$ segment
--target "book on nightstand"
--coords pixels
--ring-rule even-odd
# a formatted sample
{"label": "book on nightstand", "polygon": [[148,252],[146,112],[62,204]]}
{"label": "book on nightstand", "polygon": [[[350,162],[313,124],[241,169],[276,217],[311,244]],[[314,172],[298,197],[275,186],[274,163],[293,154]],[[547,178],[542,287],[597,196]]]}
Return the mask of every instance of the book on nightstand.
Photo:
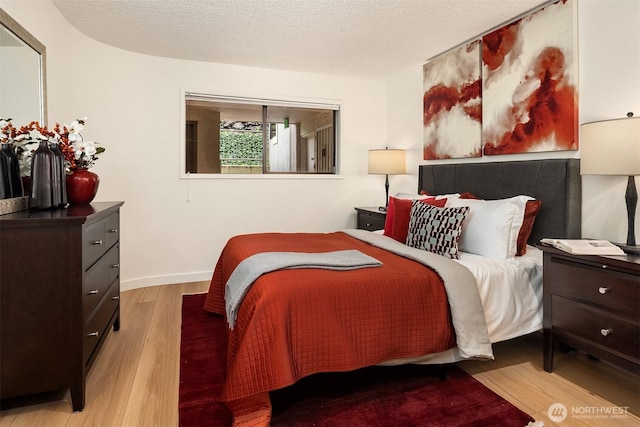
{"label": "book on nightstand", "polygon": [[573,239],[572,239],[541,239],[540,243],[545,244],[575,255],[625,255],[624,251],[619,247],[606,240]]}

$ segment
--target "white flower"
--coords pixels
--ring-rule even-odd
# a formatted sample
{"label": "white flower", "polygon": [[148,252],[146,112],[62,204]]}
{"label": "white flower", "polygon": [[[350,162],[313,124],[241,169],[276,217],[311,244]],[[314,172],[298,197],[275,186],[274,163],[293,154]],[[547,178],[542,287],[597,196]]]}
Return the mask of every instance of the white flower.
{"label": "white flower", "polygon": [[19,168],[21,176],[28,176],[30,175],[31,167],[31,154],[27,155],[19,156],[18,160]]}
{"label": "white flower", "polygon": [[22,176],[27,176],[30,174],[31,166],[31,162],[33,154],[39,145],[39,141],[33,141],[30,140],[26,141],[20,141],[15,145],[21,149],[19,150],[22,154],[18,157],[18,161],[20,170]]}
{"label": "white flower", "polygon": [[98,153],[95,144],[95,142],[91,141],[85,141],[81,140],[73,143],[73,148],[75,152],[75,156],[76,160],[78,160],[84,157],[87,158],[91,158]]}
{"label": "white flower", "polygon": [[31,129],[33,130],[29,131],[29,135],[28,138],[32,140],[48,140],[48,137],[43,135],[36,129]]}
{"label": "white flower", "polygon": [[71,141],[71,135],[79,135],[80,133],[84,128],[84,124],[87,118],[85,117],[81,119],[77,119],[71,123],[68,127],[69,135]]}
{"label": "white flower", "polygon": [[[21,170],[23,175],[29,174],[33,152],[37,149],[41,141],[46,141],[59,144],[62,152],[65,156],[65,170],[87,169],[92,167],[100,154],[106,150],[94,141],[84,141],[80,133],[84,128],[86,118],[77,119],[70,125],[61,127],[58,123],[50,130],[45,127],[41,127],[35,120],[18,130],[11,125],[10,120],[0,117],[0,124],[4,124],[0,129],[0,139],[3,143],[8,142],[14,145],[19,159]],[[11,137],[12,133],[16,136]]]}
{"label": "white flower", "polygon": [[78,133],[69,133],[68,138],[69,142],[71,143],[79,141],[81,142],[82,140],[82,136]]}

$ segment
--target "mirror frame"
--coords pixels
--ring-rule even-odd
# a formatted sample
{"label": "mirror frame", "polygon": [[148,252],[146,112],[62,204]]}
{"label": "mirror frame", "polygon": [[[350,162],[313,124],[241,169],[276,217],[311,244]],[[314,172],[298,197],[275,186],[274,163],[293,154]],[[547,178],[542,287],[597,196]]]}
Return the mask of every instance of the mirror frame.
{"label": "mirror frame", "polygon": [[47,103],[46,66],[46,47],[1,8],[0,9],[0,24],[6,28],[34,50],[40,55],[40,67],[41,89],[40,97],[41,111],[41,125],[46,127],[48,118]]}

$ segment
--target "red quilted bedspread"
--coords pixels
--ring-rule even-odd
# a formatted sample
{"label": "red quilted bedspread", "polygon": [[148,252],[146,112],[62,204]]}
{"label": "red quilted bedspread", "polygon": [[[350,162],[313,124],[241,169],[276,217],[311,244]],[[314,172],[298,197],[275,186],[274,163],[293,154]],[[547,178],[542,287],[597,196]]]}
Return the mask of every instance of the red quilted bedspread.
{"label": "red quilted bedspread", "polygon": [[242,260],[256,253],[274,251],[307,252],[324,252],[347,249],[356,249],[381,261],[383,266],[344,271],[335,271],[319,269],[287,269],[264,274],[251,287],[241,304],[235,328],[229,331],[227,374],[222,396],[225,401],[242,399],[287,386],[312,373],[346,371],[377,364],[392,359],[417,356],[444,351],[455,346],[455,337],[451,322],[446,293],[441,278],[430,268],[339,232],[325,234],[315,233],[268,233],[236,236],[230,239],[217,262],[205,305],[205,310],[224,315],[224,289],[227,279]]}

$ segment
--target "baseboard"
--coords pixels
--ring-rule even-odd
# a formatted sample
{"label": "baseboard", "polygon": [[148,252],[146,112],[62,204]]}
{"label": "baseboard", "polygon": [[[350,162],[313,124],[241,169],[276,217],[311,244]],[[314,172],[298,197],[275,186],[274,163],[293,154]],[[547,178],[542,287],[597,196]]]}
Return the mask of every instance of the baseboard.
{"label": "baseboard", "polygon": [[210,281],[212,276],[212,271],[204,271],[202,272],[197,272],[171,275],[155,276],[134,279],[126,280],[122,280],[120,284],[121,291],[129,290],[147,287],[190,282],[206,281]]}

